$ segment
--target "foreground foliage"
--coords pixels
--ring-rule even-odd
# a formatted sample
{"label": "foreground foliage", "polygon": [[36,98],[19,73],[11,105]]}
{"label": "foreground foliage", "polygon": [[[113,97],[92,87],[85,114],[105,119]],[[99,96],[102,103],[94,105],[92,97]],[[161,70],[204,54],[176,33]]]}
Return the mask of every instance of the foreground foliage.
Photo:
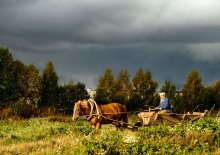
{"label": "foreground foliage", "polygon": [[156,126],[142,127],[137,131],[133,131],[129,129],[116,131],[115,127],[111,125],[104,125],[102,129],[98,130],[93,129],[86,121],[80,120],[77,122],[72,122],[70,117],[64,117],[34,118],[27,120],[19,120],[15,121],[11,120],[4,121],[0,121],[0,154],[77,154],[131,154],[216,154],[220,153],[220,118],[218,117],[213,118],[211,117],[203,119],[193,123],[189,122],[180,124],[173,127],[165,126]]}

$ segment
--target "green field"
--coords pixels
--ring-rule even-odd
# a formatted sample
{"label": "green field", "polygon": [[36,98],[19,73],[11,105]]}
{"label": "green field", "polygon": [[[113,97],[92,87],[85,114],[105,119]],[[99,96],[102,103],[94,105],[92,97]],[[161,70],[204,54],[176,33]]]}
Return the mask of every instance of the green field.
{"label": "green field", "polygon": [[[220,154],[220,117],[209,117],[193,123],[189,122],[180,124],[173,127],[165,126],[159,126],[141,127],[138,131],[134,131],[127,129],[117,131],[113,125],[105,125],[99,130],[93,129],[87,122],[82,119],[76,122],[72,122],[70,116],[53,116],[55,117],[33,118],[26,120],[0,120],[0,154],[29,154],[33,155],[38,154],[72,154],[76,155],[87,154],[121,154],[125,155],[134,154],[192,154]],[[131,120],[132,116],[129,116],[129,120]]]}

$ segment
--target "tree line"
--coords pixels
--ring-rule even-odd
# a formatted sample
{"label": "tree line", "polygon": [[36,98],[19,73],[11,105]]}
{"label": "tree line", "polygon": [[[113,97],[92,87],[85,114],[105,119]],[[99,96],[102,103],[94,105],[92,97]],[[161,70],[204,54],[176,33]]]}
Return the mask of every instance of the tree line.
{"label": "tree line", "polygon": [[196,69],[192,69],[183,85],[181,90],[177,90],[176,85],[170,80],[166,80],[159,90],[158,87],[158,82],[152,79],[152,73],[148,70],[145,71],[141,68],[138,70],[132,80],[130,80],[130,76],[127,70],[121,70],[118,74],[117,78],[114,79],[111,68],[107,68],[105,71],[103,76],[100,76],[96,90],[98,94],[94,97],[96,101],[101,103],[114,102],[119,102],[125,104],[129,110],[143,110],[159,106],[159,97],[158,92],[165,92],[167,96],[171,103],[172,108],[174,112],[181,113],[197,111],[204,111],[205,109],[209,110],[212,108],[220,108],[220,80],[213,82],[210,86],[205,86],[202,81],[202,78],[199,74]]}
{"label": "tree line", "polygon": [[22,61],[18,60],[13,60],[12,55],[7,48],[0,48],[0,108],[4,108],[12,106],[18,102],[24,105],[28,104],[36,108],[53,107],[71,112],[73,107],[73,103],[81,99],[86,99],[90,97],[86,90],[84,83],[79,82],[75,83],[72,80],[62,85],[58,83],[58,77],[56,72],[52,61],[48,61],[41,75],[39,71],[33,64],[29,65],[25,65]]}
{"label": "tree line", "polygon": [[[125,104],[129,111],[147,109],[153,107],[158,106],[159,100],[158,90],[165,92],[172,105],[174,112],[189,112],[187,111],[210,109],[215,105],[215,109],[220,107],[220,80],[214,82],[206,87],[203,83],[202,78],[199,74],[196,69],[192,69],[182,87],[182,89],[177,91],[176,86],[171,80],[166,80],[159,90],[158,87],[158,82],[152,79],[152,73],[148,70],[144,70],[140,67],[132,79],[127,69],[124,69],[119,72],[116,78],[113,76],[111,68],[106,68],[103,75],[100,75],[96,89],[96,94],[94,98],[97,103],[119,102],[120,103]],[[8,48],[0,48],[0,108],[8,107],[18,102],[31,105],[38,108],[45,107],[55,107],[59,109],[63,109],[69,112],[72,112],[73,104],[80,99],[87,99],[90,97],[87,91],[84,83],[70,81],[62,85],[57,82],[59,80],[52,61],[48,61],[41,75],[38,69],[33,65],[27,65],[19,60],[14,60]]]}

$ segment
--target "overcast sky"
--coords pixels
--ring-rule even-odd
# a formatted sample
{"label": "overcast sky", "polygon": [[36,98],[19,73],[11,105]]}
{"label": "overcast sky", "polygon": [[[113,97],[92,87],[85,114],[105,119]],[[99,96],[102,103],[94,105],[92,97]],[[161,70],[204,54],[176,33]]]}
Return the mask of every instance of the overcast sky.
{"label": "overcast sky", "polygon": [[42,72],[47,62],[52,60],[61,83],[71,80],[78,81],[85,83],[87,87],[96,87],[98,79],[104,72],[107,67],[110,67],[116,76],[121,69],[126,69],[130,72],[131,80],[140,67],[146,70],[150,70],[154,79],[161,85],[167,80],[171,80],[180,88],[185,81],[187,76],[192,69],[196,69],[202,77],[204,84],[209,84],[220,79],[220,0],[0,0],[0,46],[8,47],[12,53],[14,58],[22,61],[26,64],[33,64]]}

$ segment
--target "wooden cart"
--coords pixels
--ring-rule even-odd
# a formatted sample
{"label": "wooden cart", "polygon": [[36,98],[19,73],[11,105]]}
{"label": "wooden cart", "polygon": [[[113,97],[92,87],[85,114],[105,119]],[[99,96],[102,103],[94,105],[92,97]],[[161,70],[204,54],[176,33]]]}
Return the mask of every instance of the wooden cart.
{"label": "wooden cart", "polygon": [[207,115],[208,111],[206,109],[204,113],[198,112],[194,112],[190,114],[182,114],[172,113],[168,113],[165,111],[158,111],[140,112],[138,115],[138,116],[140,119],[140,120],[139,124],[136,124],[136,126],[142,126],[157,125],[161,124],[170,125],[174,125],[179,123],[184,120],[188,120],[195,121],[200,119]]}

